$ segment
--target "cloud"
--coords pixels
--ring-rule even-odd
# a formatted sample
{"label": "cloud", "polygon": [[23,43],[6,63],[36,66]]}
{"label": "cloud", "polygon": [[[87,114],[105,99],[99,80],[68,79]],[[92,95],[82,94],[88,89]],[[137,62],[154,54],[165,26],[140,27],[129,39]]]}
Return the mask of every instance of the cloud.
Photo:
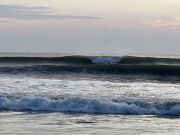
{"label": "cloud", "polygon": [[169,19],[158,19],[152,22],[152,27],[158,28],[156,27],[161,28],[180,28],[180,17],[176,16],[178,17],[176,17]]}
{"label": "cloud", "polygon": [[46,19],[97,19],[97,17],[87,16],[80,16],[66,15],[62,15],[52,14],[51,9],[52,8],[44,7],[28,7],[20,5],[0,5],[0,19],[14,19],[29,20],[33,19],[34,20],[41,19],[39,20]]}
{"label": "cloud", "polygon": [[12,23],[12,21],[4,19],[0,19],[0,24],[3,24]]}

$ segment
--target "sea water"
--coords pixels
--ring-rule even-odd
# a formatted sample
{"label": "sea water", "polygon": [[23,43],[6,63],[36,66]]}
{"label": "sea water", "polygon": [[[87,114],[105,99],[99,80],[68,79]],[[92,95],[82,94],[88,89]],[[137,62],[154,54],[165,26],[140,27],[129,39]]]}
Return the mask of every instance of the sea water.
{"label": "sea water", "polygon": [[179,135],[180,133],[180,76],[179,58],[172,58],[168,57],[162,58],[156,57],[112,56],[78,56],[38,54],[9,54],[8,55],[3,54],[0,58],[0,134],[37,134],[41,135],[48,134],[70,134],[85,135],[96,134],[103,135],[108,134],[117,135],[121,134],[132,135],[136,134],[141,135]]}

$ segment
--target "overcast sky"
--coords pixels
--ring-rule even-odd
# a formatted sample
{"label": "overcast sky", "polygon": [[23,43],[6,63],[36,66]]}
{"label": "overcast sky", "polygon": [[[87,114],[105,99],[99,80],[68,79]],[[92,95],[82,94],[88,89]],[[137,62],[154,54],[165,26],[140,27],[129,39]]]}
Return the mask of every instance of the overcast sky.
{"label": "overcast sky", "polygon": [[108,53],[129,54],[133,53],[154,54],[180,54],[180,0],[101,0],[26,0],[0,0],[0,52],[52,52],[75,53]]}

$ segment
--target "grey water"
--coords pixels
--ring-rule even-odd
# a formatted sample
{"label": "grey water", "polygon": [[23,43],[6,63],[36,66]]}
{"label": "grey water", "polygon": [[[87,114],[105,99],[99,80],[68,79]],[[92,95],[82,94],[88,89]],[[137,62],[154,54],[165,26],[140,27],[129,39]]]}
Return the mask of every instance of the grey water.
{"label": "grey water", "polygon": [[180,131],[179,127],[180,123],[180,119],[177,117],[167,117],[143,115],[106,115],[84,114],[66,114],[58,112],[51,113],[37,112],[23,112],[5,111],[0,113],[0,120],[1,118],[0,126],[0,134],[14,134],[12,135],[26,134],[33,135],[31,134],[44,135],[50,135],[63,134],[68,135],[72,134],[79,135],[90,135],[95,134],[102,135],[100,134],[107,135],[111,134],[114,135],[122,134],[129,135],[136,135],[134,134],[143,135],[153,135],[151,134],[160,135],[179,135]]}
{"label": "grey water", "polygon": [[[81,57],[65,58],[62,63],[59,57],[69,56],[71,54],[55,54],[13,53],[0,53],[0,72],[0,134],[16,135],[23,134],[36,135],[71,134],[78,135],[105,134],[120,135],[118,134],[132,135],[136,134],[141,135],[180,135],[180,94],[179,57],[166,56],[161,59],[155,59],[151,57],[150,61],[147,57],[139,58],[139,57],[109,56],[92,56],[87,58]],[[33,59],[25,58],[18,57],[33,57]],[[43,56],[43,60],[38,58]],[[93,61],[89,64],[89,59]],[[131,68],[138,68],[135,70]],[[123,64],[123,58],[125,62]],[[153,72],[150,71],[152,68]]]}

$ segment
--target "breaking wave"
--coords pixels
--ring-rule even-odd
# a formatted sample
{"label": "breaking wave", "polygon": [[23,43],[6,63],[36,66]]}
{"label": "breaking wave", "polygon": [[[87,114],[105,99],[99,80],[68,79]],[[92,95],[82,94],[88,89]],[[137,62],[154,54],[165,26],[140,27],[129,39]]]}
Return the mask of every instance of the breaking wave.
{"label": "breaking wave", "polygon": [[121,57],[115,56],[66,56],[62,57],[0,57],[0,73],[42,73],[40,74],[46,73],[50,73],[48,74],[55,73],[69,72],[82,73],[98,73],[119,74],[141,74],[156,75],[179,76],[180,74],[180,59],[176,58],[165,58],[147,57],[125,56]]}
{"label": "breaking wave", "polygon": [[127,115],[131,114],[144,115],[144,114],[149,115],[180,115],[180,103],[176,102],[153,103],[146,103],[142,102],[136,103],[121,102],[117,102],[110,100],[94,99],[90,98],[72,97],[68,97],[57,99],[42,97],[31,96],[17,97],[0,96],[0,109],[11,110],[24,111],[22,110],[41,111],[63,112],[85,113],[89,113],[110,114],[120,114]]}
{"label": "breaking wave", "polygon": [[180,64],[180,59],[178,58],[165,58],[151,57],[147,57],[129,56],[120,56],[122,57],[116,56],[85,56],[75,55],[73,56],[54,57],[0,57],[0,63],[4,62],[8,62],[19,63],[17,62],[26,63],[61,63],[86,64],[155,64],[159,63],[168,64]]}
{"label": "breaking wave", "polygon": [[110,57],[95,57],[93,58],[92,59],[92,63],[97,64],[116,64],[120,62],[122,60],[120,58]]}

